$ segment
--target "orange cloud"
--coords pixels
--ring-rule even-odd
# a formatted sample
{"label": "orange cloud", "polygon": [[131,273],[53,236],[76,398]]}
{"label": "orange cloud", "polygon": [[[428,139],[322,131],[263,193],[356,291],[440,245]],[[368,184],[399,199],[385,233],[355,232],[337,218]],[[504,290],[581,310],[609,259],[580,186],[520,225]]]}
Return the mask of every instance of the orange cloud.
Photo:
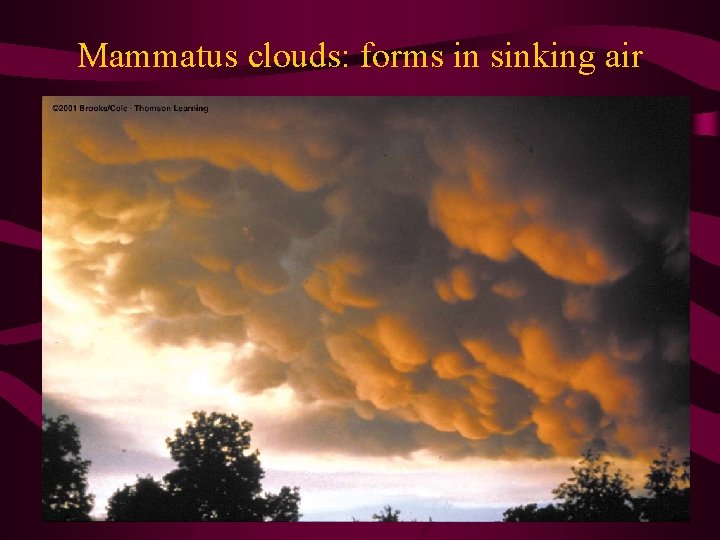
{"label": "orange cloud", "polygon": [[409,372],[428,362],[429,358],[428,350],[423,340],[419,334],[409,323],[406,319],[400,316],[388,314],[383,314],[376,319],[375,334],[379,346],[389,359],[395,370],[402,372]]}
{"label": "orange cloud", "polygon": [[560,230],[541,223],[533,223],[518,230],[513,239],[513,246],[536,264],[549,275],[572,283],[585,284],[597,284],[616,280],[627,272],[627,268],[614,263],[606,253],[581,230]]}
{"label": "orange cloud", "polygon": [[230,272],[232,269],[232,262],[229,260],[210,253],[201,253],[192,256],[193,260],[210,272],[217,273]]}
{"label": "orange cloud", "polygon": [[[532,391],[540,400],[532,410],[532,419],[536,426],[539,439],[548,444],[563,455],[572,455],[597,434],[601,427],[598,422],[597,415],[613,418],[622,425],[633,422],[641,413],[641,396],[636,383],[617,368],[607,354],[597,352],[582,358],[564,357],[553,341],[550,333],[535,324],[517,327],[514,331],[521,349],[520,356],[508,358],[496,352],[488,342],[478,339],[464,340],[463,345],[473,358],[490,372],[516,381]],[[593,420],[589,420],[587,409],[597,402],[597,412]]]}
{"label": "orange cloud", "polygon": [[466,301],[473,300],[478,294],[475,278],[470,268],[466,265],[453,267],[446,279],[436,279],[434,283],[437,294],[444,301],[450,303],[454,303],[458,301]]}
{"label": "orange cloud", "polygon": [[198,196],[176,186],[174,190],[175,199],[181,206],[193,212],[201,214],[209,210],[212,206],[212,202],[209,200]]}
{"label": "orange cloud", "polygon": [[579,284],[597,284],[615,281],[629,271],[626,266],[618,262],[579,224],[566,223],[559,225],[551,212],[553,206],[536,194],[510,195],[491,184],[481,165],[473,161],[475,152],[467,149],[465,157],[469,162],[460,178],[440,180],[433,184],[429,206],[430,218],[454,245],[497,261],[507,261],[520,252],[552,277]]}
{"label": "orange cloud", "polygon": [[167,184],[174,184],[187,179],[198,173],[201,167],[200,162],[196,161],[171,161],[154,166],[153,171],[160,181]]}
{"label": "orange cloud", "polygon": [[464,351],[452,351],[439,354],[433,357],[432,362],[432,366],[440,379],[456,379],[471,374],[476,367],[471,358]]}
{"label": "orange cloud", "polygon": [[362,285],[357,279],[368,273],[369,269],[368,264],[357,254],[339,254],[329,262],[318,264],[317,270],[306,279],[303,286],[307,294],[333,312],[342,313],[346,306],[364,309],[377,308],[382,302],[381,298]]}
{"label": "orange cloud", "polygon": [[532,409],[532,420],[537,427],[537,435],[539,439],[552,447],[556,454],[564,456],[576,456],[586,449],[583,445],[587,443],[588,431],[582,429],[578,422],[583,422],[576,416],[572,416],[566,408],[543,405]]}
{"label": "orange cloud", "polygon": [[205,279],[196,285],[197,293],[201,303],[218,315],[229,316],[239,315],[244,311],[250,300],[249,295],[240,288],[236,282],[229,277],[212,278]]}
{"label": "orange cloud", "polygon": [[277,293],[284,289],[289,283],[289,278],[286,272],[279,265],[271,264],[262,264],[258,261],[248,261],[235,266],[235,274],[238,281],[243,288],[252,291],[256,291],[265,295],[272,295]]}
{"label": "orange cloud", "polygon": [[[499,424],[493,417],[493,406],[497,401],[492,394],[491,388],[481,384],[482,377],[468,382],[468,386],[457,386],[455,394],[446,394],[438,389],[419,391],[405,372],[406,366],[397,366],[397,360],[386,356],[387,351],[381,350],[359,335],[341,335],[328,338],[326,345],[334,361],[343,368],[345,373],[355,386],[358,397],[371,403],[380,410],[390,412],[406,421],[424,423],[441,432],[455,432],[468,439],[481,440],[502,431]],[[397,320],[382,323],[396,332]],[[400,347],[408,347],[403,336]],[[392,335],[391,341],[396,345],[397,335]],[[365,411],[364,416],[369,417],[371,412]]]}
{"label": "orange cloud", "polygon": [[509,260],[514,254],[512,243],[518,212],[517,205],[510,202],[502,203],[495,200],[486,183],[476,176],[472,185],[458,185],[448,182],[438,182],[433,185],[430,203],[430,217],[440,228],[454,245],[499,261]]}
{"label": "orange cloud", "polygon": [[432,426],[439,431],[448,432],[457,432],[464,437],[475,440],[485,439],[492,433],[484,424],[484,420],[471,405],[460,401],[449,401],[436,394],[428,393],[421,393],[413,396],[414,409],[421,421]]}
{"label": "orange cloud", "polygon": [[585,360],[579,365],[570,378],[569,382],[574,389],[587,391],[597,398],[605,412],[610,414],[622,416],[631,416],[639,413],[639,397],[636,387],[630,379],[624,376],[611,364],[606,356],[601,354],[594,354]]}
{"label": "orange cloud", "polygon": [[330,336],[326,341],[327,349],[335,362],[342,367],[349,378],[355,385],[358,399],[370,401],[380,410],[392,410],[408,406],[412,400],[413,390],[411,380],[391,367],[387,360],[368,342],[359,336],[345,335],[347,336]]}

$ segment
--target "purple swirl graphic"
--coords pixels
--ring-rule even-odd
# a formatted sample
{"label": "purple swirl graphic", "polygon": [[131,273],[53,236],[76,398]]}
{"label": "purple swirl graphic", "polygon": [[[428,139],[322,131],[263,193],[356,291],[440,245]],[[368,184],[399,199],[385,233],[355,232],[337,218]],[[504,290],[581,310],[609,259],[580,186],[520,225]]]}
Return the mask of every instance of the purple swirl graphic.
{"label": "purple swirl graphic", "polygon": [[37,250],[41,250],[42,246],[42,240],[41,233],[11,222],[0,220],[0,242],[12,244]]}
{"label": "purple swirl graphic", "polygon": [[690,362],[690,387],[691,403],[696,406],[711,412],[720,414],[720,394],[717,393],[717,388],[720,388],[720,374],[704,366],[700,363],[694,360]]}
{"label": "purple swirl graphic", "polygon": [[42,332],[42,326],[40,322],[28,325],[4,330],[0,331],[0,345],[13,345],[38,340],[41,338]]}
{"label": "purple swirl graphic", "polygon": [[690,242],[690,249],[693,254],[716,266],[720,266],[720,252],[717,239],[720,238],[720,218],[698,212],[690,212],[690,228],[692,232]]}
{"label": "purple swirl graphic", "polygon": [[673,30],[654,28],[624,26],[573,26],[544,31],[539,35],[546,39],[562,39],[572,45],[592,46],[609,50],[615,49],[626,40],[634,48],[644,51],[642,58],[699,85],[712,90],[720,91],[720,71],[707,67],[720,65],[720,42],[695,35]]}
{"label": "purple swirl graphic", "polygon": [[701,113],[693,115],[693,134],[701,136],[716,136],[720,135],[720,116],[717,110],[711,112]]}
{"label": "purple swirl graphic", "polygon": [[690,355],[692,360],[715,372],[720,373],[720,361],[717,356],[717,336],[720,335],[720,317],[707,310],[692,301],[690,307],[690,320],[692,330],[690,336]]}
{"label": "purple swirl graphic", "polygon": [[691,422],[691,447],[694,452],[702,456],[715,462],[720,462],[720,415],[705,410],[691,404],[690,414]]}
{"label": "purple swirl graphic", "polygon": [[40,394],[15,377],[5,372],[0,372],[0,396],[37,426],[41,426],[42,416],[42,400]]}

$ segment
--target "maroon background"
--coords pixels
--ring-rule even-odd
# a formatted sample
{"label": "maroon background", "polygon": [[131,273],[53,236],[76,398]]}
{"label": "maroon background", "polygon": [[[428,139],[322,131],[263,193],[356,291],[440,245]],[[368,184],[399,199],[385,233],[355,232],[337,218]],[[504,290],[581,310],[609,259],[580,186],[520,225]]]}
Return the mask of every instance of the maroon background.
{"label": "maroon background", "polygon": [[[43,95],[689,95],[693,114],[720,110],[720,63],[717,3],[605,1],[596,5],[567,1],[480,2],[467,0],[449,0],[423,5],[413,2],[365,2],[265,3],[205,1],[194,5],[131,0],[117,6],[96,2],[19,3],[5,8],[0,25],[1,156],[4,169],[0,187],[0,396],[2,435],[0,442],[0,536],[7,538],[149,538],[171,536],[178,539],[256,535],[264,537],[327,538],[466,537],[485,535],[505,539],[531,535],[541,538],[599,538],[645,535],[655,538],[696,537],[717,531],[716,508],[720,469],[717,429],[720,410],[720,375],[715,328],[720,328],[720,268],[708,261],[719,261],[718,221],[692,220],[692,244],[702,237],[703,252],[694,252],[691,261],[691,311],[704,313],[702,320],[691,316],[691,376],[693,468],[692,522],[683,524],[480,524],[407,523],[393,524],[183,524],[41,523],[40,514],[39,394],[41,390],[41,347],[38,325],[13,333],[2,332],[41,321],[41,254],[37,232],[41,229],[41,99]],[[345,68],[291,73],[274,70],[137,70],[104,72],[76,69],[79,40],[95,46],[102,40],[119,49],[236,49],[242,65],[246,54],[269,40],[277,48],[313,50],[320,40],[330,48],[358,52],[366,41],[374,41],[380,49],[419,46],[450,49],[456,39],[468,48],[485,49],[506,43],[507,33],[516,44],[530,44],[537,39],[594,48],[628,39],[654,56],[638,70],[601,71],[590,77],[580,77],[575,70],[405,70]],[[716,117],[713,136],[692,136],[691,211],[720,217],[720,141]],[[663,28],[696,36],[659,32]],[[8,222],[27,229],[8,228]]]}

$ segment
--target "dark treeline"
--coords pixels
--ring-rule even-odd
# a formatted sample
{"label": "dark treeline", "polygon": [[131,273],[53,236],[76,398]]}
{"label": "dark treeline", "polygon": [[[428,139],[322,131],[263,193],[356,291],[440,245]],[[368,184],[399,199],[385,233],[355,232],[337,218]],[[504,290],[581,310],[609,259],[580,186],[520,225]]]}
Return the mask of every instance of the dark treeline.
{"label": "dark treeline", "polygon": [[[165,441],[177,467],[158,481],[148,475],[115,491],[107,504],[107,521],[299,521],[300,488],[284,486],[277,494],[262,492],[263,473],[258,450],[250,451],[252,424],[235,415],[200,412],[192,413],[194,418]],[[552,491],[557,502],[543,506],[534,503],[510,508],[503,513],[503,522],[557,521],[689,521],[690,507],[690,463],[688,458],[679,463],[670,457],[670,450],[661,447],[659,455],[651,464],[645,478],[645,495],[633,497],[630,477],[592,451],[585,452],[577,466],[571,468],[572,475]],[[50,521],[88,521],[94,497],[87,493],[87,474],[90,463],[79,456],[81,449],[77,427],[63,414],[56,419],[43,417],[42,450],[42,517]],[[385,506],[381,512],[372,516],[374,522],[400,522],[400,510]]]}
{"label": "dark treeline", "polygon": [[689,456],[680,463],[670,458],[670,450],[661,446],[659,457],[653,460],[645,477],[645,495],[634,497],[631,493],[631,478],[618,469],[612,471],[613,464],[589,450],[583,454],[578,466],[572,467],[572,476],[553,490],[557,503],[541,507],[535,504],[513,507],[504,512],[502,521],[511,522],[565,521],[579,522],[616,521],[687,521],[690,517],[690,465]]}
{"label": "dark treeline", "polygon": [[184,430],[176,429],[174,437],[165,439],[172,458],[178,465],[159,482],[150,477],[139,478],[135,484],[118,489],[107,502],[107,521],[299,521],[299,488],[283,487],[278,494],[262,493],[262,481],[264,474],[257,450],[250,451],[252,423],[238,420],[238,416],[207,412],[193,412],[193,420],[187,423]]}
{"label": "dark treeline", "polygon": [[[612,470],[614,464],[589,450],[584,453],[578,465],[571,468],[572,476],[552,491],[557,502],[543,507],[535,503],[510,508],[503,513],[503,522],[621,522],[636,521],[655,522],[686,521],[690,520],[690,461],[688,456],[680,463],[671,458],[669,449],[661,447],[658,458],[653,460],[645,477],[645,495],[632,496],[631,478],[618,469]],[[398,522],[400,511],[386,505],[381,513],[372,515],[373,521]]]}
{"label": "dark treeline", "polygon": [[[262,492],[263,471],[257,450],[250,451],[252,423],[238,420],[236,415],[201,412],[193,412],[193,419],[166,440],[172,458],[178,466],[160,480],[140,476],[135,483],[117,490],[108,500],[107,521],[299,521],[299,488],[283,487],[278,494]],[[80,460],[80,446],[77,429],[64,415],[55,420],[43,418],[43,519],[67,521],[88,520],[93,497],[86,494],[87,482],[86,477],[90,462]]]}

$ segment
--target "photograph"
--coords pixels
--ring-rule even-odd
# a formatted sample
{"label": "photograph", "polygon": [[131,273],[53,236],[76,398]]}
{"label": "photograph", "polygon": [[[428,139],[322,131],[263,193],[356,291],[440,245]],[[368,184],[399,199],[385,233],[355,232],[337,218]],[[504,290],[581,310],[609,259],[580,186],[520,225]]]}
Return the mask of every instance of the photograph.
{"label": "photograph", "polygon": [[688,97],[585,96],[505,97],[173,97],[155,96],[43,97],[42,110],[42,521],[466,522],[646,522],[690,520],[690,101]]}

